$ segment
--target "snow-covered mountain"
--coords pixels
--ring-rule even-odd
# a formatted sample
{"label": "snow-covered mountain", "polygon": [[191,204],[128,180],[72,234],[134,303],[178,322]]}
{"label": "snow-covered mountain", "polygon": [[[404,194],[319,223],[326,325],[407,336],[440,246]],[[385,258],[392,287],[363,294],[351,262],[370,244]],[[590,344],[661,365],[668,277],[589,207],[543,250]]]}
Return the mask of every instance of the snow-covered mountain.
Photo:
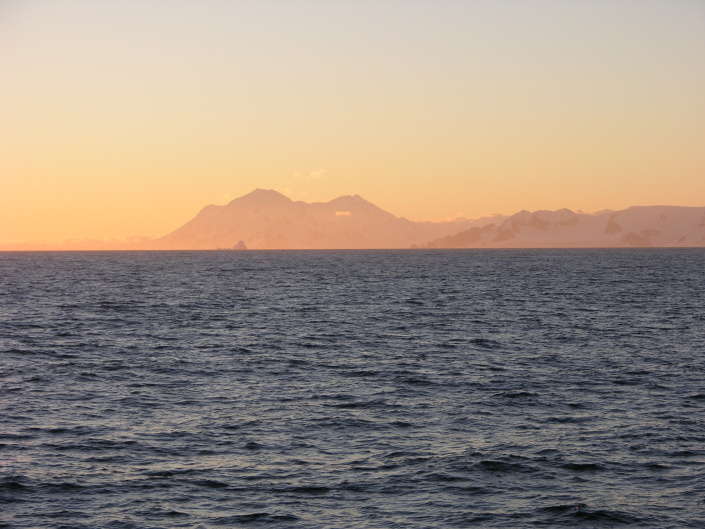
{"label": "snow-covered mountain", "polygon": [[201,249],[232,248],[241,241],[249,249],[349,249],[408,248],[414,245],[422,245],[433,239],[451,234],[473,226],[486,223],[489,219],[460,219],[448,222],[415,222],[392,215],[357,195],[340,197],[325,203],[309,203],[294,201],[275,191],[258,189],[242,197],[235,199],[225,206],[210,205],[201,210],[196,217],[175,231],[153,243],[153,247],[168,249]]}
{"label": "snow-covered mountain", "polygon": [[624,247],[705,247],[705,207],[653,206],[638,206],[618,211],[607,210],[594,213],[578,213],[565,209],[554,211],[539,210],[534,212],[522,211],[499,223],[490,223],[435,240],[424,246],[430,248],[497,248]]}

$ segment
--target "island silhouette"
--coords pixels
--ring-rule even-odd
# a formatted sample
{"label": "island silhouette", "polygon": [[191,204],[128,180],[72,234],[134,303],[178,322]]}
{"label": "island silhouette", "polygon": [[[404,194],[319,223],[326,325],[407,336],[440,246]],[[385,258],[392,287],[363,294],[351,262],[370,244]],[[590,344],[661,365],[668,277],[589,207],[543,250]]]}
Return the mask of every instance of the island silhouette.
{"label": "island silhouette", "polygon": [[479,218],[457,218],[449,221],[419,222],[395,216],[357,195],[342,196],[326,202],[307,203],[293,200],[274,190],[256,189],[223,205],[209,205],[202,208],[194,218],[165,236],[157,238],[130,238],[126,240],[69,240],[58,243],[17,243],[0,245],[0,250],[192,250],[349,249],[458,248],[585,248],[608,247],[705,247],[705,207],[661,206],[636,206],[621,210],[605,210],[589,213],[561,209],[556,211],[521,211],[510,216],[498,214]]}

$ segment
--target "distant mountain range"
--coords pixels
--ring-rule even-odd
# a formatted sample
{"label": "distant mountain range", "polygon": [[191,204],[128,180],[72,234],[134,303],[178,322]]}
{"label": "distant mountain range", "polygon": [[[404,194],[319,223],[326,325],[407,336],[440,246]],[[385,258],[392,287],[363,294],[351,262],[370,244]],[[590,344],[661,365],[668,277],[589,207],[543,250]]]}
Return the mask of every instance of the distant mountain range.
{"label": "distant mountain range", "polygon": [[511,216],[497,215],[473,219],[462,218],[440,222],[416,222],[394,216],[357,195],[340,197],[325,203],[309,203],[294,201],[275,191],[258,189],[223,206],[211,205],[204,207],[192,220],[164,237],[153,239],[135,238],[125,241],[74,240],[52,245],[38,243],[0,244],[0,250],[72,250],[95,249],[117,250],[236,249],[348,249],[417,248],[519,248],[604,247],[705,247],[705,207],[655,206],[639,206],[617,211],[607,210],[594,213],[582,213],[564,209],[556,211],[522,211]]}
{"label": "distant mountain range", "polygon": [[617,211],[608,210],[595,213],[578,213],[565,209],[554,211],[522,211],[500,222],[490,223],[431,241],[424,246],[428,248],[520,248],[603,247],[705,247],[705,207],[651,206],[640,206]]}

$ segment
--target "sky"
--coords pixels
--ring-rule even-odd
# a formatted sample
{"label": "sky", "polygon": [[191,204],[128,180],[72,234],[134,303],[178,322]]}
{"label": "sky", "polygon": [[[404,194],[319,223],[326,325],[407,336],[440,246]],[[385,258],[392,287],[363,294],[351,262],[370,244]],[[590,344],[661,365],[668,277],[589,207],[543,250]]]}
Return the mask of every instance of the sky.
{"label": "sky", "polygon": [[77,0],[0,0],[0,242],[164,235],[182,225],[207,204],[223,204],[256,188],[275,189],[295,200],[326,201],[342,195],[358,194],[389,212],[415,221],[565,207],[585,211],[641,205],[705,206],[705,2],[698,0]]}

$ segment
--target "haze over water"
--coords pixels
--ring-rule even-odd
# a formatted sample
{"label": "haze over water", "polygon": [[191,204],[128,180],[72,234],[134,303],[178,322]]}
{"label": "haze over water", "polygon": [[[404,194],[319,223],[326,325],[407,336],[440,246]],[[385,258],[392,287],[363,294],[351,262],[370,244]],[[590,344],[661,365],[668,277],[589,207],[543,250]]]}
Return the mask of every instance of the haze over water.
{"label": "haze over water", "polygon": [[340,527],[379,528],[570,526],[664,528],[700,527],[705,513],[705,428],[703,424],[705,359],[705,252],[700,249],[655,249],[647,250],[583,250],[218,252],[0,253],[0,389],[4,405],[0,418],[0,526],[9,528]]}

